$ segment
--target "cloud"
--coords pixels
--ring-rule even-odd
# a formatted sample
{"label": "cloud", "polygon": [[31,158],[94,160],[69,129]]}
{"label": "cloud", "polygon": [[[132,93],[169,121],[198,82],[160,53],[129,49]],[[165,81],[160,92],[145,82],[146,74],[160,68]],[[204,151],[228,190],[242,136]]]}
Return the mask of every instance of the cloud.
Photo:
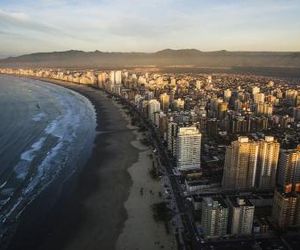
{"label": "cloud", "polygon": [[[253,48],[263,50],[270,48],[274,50],[291,50],[300,49],[299,35],[300,21],[298,14],[300,10],[300,5],[299,1],[259,0],[247,0],[243,1],[229,0],[214,0],[208,1],[198,0],[55,0],[1,0],[0,15],[0,35],[1,43],[0,52],[6,50],[11,41],[17,37],[23,39],[22,50],[42,50],[46,48],[58,50],[63,49],[102,50],[117,51],[151,51],[171,47],[181,48],[192,47],[204,50],[232,49],[237,50],[249,50]],[[282,48],[282,40],[284,36],[286,48]]]}
{"label": "cloud", "polygon": [[6,20],[9,21],[15,22],[15,21],[19,22],[17,21],[24,21],[28,20],[28,16],[24,13],[20,12],[7,12],[1,9],[0,10],[0,16],[1,18]]}
{"label": "cloud", "polygon": [[10,12],[0,9],[0,25],[5,28],[15,30],[13,29],[22,30],[26,30],[45,33],[54,32],[58,31],[56,29],[47,25],[44,25],[43,23],[32,20],[29,16],[24,13],[20,12]]}
{"label": "cloud", "polygon": [[74,33],[68,31],[59,26],[46,24],[40,21],[39,21],[37,17],[33,18],[25,13],[19,12],[10,12],[0,9],[0,25],[2,28],[2,34],[30,38],[30,37],[34,40],[42,40],[46,41],[49,39],[53,39],[57,40],[58,38],[62,40],[76,40],[88,42],[93,41],[90,39],[81,37],[80,34],[74,32]]}

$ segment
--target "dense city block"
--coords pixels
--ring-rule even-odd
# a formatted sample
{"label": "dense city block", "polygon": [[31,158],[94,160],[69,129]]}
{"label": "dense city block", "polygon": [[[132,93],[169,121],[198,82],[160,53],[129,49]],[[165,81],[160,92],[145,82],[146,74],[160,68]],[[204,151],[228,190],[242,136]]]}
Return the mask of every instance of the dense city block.
{"label": "dense city block", "polygon": [[126,70],[105,71],[85,70],[35,69],[9,69],[0,69],[0,73],[83,84],[102,89],[113,98],[118,100],[131,110],[132,120],[138,120],[140,125],[147,130],[153,151],[159,158],[158,174],[164,190],[163,196],[172,214],[169,223],[180,244],[187,247],[209,249],[220,244],[240,247],[243,242],[255,246],[272,245],[278,249],[289,249],[299,242],[298,229],[300,222],[300,91],[299,80],[257,76],[253,75],[172,73],[147,72],[146,68],[138,71]]}

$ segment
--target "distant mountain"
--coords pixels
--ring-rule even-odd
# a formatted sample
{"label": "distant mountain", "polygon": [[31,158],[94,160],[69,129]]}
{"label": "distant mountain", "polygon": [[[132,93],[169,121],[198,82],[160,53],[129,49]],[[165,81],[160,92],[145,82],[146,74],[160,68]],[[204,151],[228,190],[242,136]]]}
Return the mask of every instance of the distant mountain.
{"label": "distant mountain", "polygon": [[165,49],[166,50],[162,50],[155,53],[156,55],[165,56],[175,56],[173,55],[182,56],[194,56],[202,54],[203,53],[199,50],[195,49],[183,49],[179,50]]}
{"label": "distant mountain", "polygon": [[88,52],[73,50],[58,52],[36,53],[15,57],[11,57],[0,60],[0,67],[85,67],[102,68],[125,67],[150,66],[163,67],[178,67],[182,66],[216,68],[237,67],[279,67],[300,68],[300,52],[232,52],[224,50],[219,51],[205,52],[194,49],[184,49],[178,50],[167,49],[152,53],[129,52],[127,53],[115,52],[104,52],[98,51]]}

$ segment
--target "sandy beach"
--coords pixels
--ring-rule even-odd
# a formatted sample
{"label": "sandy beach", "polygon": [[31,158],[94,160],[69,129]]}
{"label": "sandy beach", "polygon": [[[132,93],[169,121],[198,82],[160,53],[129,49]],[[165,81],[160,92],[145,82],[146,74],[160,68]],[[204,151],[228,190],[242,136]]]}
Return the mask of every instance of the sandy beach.
{"label": "sandy beach", "polygon": [[[149,172],[152,166],[153,159],[150,157],[153,150],[140,142],[145,136],[140,132],[138,132],[137,128],[128,124],[127,127],[132,130],[136,137],[131,143],[132,146],[139,150],[139,155],[138,159],[128,170],[129,173],[133,182],[128,199],[125,203],[125,206],[128,216],[121,234],[118,239],[116,246],[116,250],[126,250],[139,249],[143,250],[166,249],[176,249],[175,237],[171,234],[167,234],[165,226],[163,222],[158,222],[154,220],[151,205],[163,201],[159,194],[162,190],[161,184],[159,180],[153,180],[150,175]],[[130,119],[123,111],[122,113],[124,118],[130,123]],[[122,107],[115,103],[115,105],[122,109]],[[141,195],[141,189],[143,190]]]}
{"label": "sandy beach", "polygon": [[[152,217],[151,204],[160,201],[158,194],[160,190],[160,183],[153,181],[148,173],[148,169],[152,162],[149,156],[151,150],[140,143],[141,134],[137,132],[137,128],[129,126],[129,119],[125,114],[120,105],[112,105],[113,101],[100,91],[86,86],[62,82],[54,81],[55,83],[73,90],[87,97],[95,107],[97,115],[97,136],[92,154],[87,163],[62,190],[59,198],[52,210],[51,214],[40,216],[40,209],[51,193],[55,191],[55,187],[51,189],[35,202],[26,212],[9,249],[47,249],[86,250],[103,249],[107,250],[114,249],[171,249],[174,245],[172,235],[167,235],[164,224],[156,223]],[[139,195],[141,186],[145,189],[144,196]],[[152,196],[148,190],[153,190]],[[34,218],[41,218],[33,222]]]}

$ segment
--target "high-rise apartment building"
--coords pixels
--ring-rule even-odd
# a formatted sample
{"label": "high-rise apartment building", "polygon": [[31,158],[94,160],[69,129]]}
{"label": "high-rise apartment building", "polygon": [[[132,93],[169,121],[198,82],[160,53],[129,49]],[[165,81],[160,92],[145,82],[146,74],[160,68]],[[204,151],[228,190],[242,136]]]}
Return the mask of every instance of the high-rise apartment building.
{"label": "high-rise apartment building", "polygon": [[260,140],[259,143],[258,161],[256,173],[256,187],[260,189],[272,189],[275,187],[276,179],[276,174],[278,163],[280,148],[280,143],[275,140],[274,137],[270,136],[266,136],[264,140]]}
{"label": "high-rise apartment building", "polygon": [[272,210],[272,219],[278,227],[282,229],[286,229],[287,227],[292,226],[300,225],[300,194],[295,192],[291,192],[287,193],[276,190],[274,194]]}
{"label": "high-rise apartment building", "polygon": [[275,190],[273,202],[272,215],[273,220],[282,230],[290,226],[300,226],[300,148],[299,146],[295,149],[281,150],[280,155],[278,168],[277,175],[277,190]]}
{"label": "high-rise apartment building", "polygon": [[253,222],[255,206],[250,202],[250,200],[246,198],[236,197],[230,197],[229,200],[230,222],[229,221],[230,227],[230,233],[234,235],[247,235],[252,233]]}
{"label": "high-rise apartment building", "polygon": [[254,95],[254,103],[258,104],[259,103],[264,103],[265,101],[265,97],[264,93],[257,93],[255,94]]}
{"label": "high-rise apartment building", "polygon": [[256,86],[255,85],[252,89],[252,94],[254,95],[258,93],[260,93],[260,88]]}
{"label": "high-rise apartment building", "polygon": [[116,85],[114,84],[120,85],[122,82],[122,71],[110,71],[109,75],[109,79],[112,86]]}
{"label": "high-rise apartment building", "polygon": [[226,102],[222,102],[218,103],[218,119],[220,120],[224,119],[228,110],[228,103]]}
{"label": "high-rise apartment building", "polygon": [[273,113],[273,105],[270,103],[269,103],[260,102],[256,104],[256,113],[260,115],[264,115],[271,116]]}
{"label": "high-rise apartment building", "polygon": [[230,99],[232,95],[232,91],[230,89],[226,89],[225,91],[224,89],[224,101],[229,102]]}
{"label": "high-rise apartment building", "polygon": [[120,85],[122,82],[122,71],[116,71],[115,74],[115,84]]}
{"label": "high-rise apartment building", "polygon": [[222,185],[226,189],[250,189],[256,187],[260,189],[270,189],[275,186],[276,170],[277,168],[280,145],[272,136],[266,136],[264,140],[255,141],[247,139],[249,137],[239,137],[237,141],[233,141],[226,149],[226,151]]}
{"label": "high-rise apartment building", "polygon": [[167,140],[167,143],[168,149],[174,157],[176,154],[176,141],[178,130],[178,125],[175,121],[174,123],[172,120],[168,122]]}
{"label": "high-rise apartment building", "polygon": [[185,127],[179,128],[176,140],[176,152],[177,168],[181,170],[198,169],[200,169],[201,161],[201,134],[197,128],[193,126],[191,127]]}
{"label": "high-rise apartment building", "polygon": [[166,93],[160,95],[160,100],[161,108],[164,112],[168,112],[169,107],[170,103],[170,96]]}
{"label": "high-rise apartment building", "polygon": [[103,88],[105,83],[108,76],[106,72],[101,72],[99,73],[97,79],[98,77],[98,86],[101,88]]}
{"label": "high-rise apartment building", "polygon": [[115,72],[114,71],[110,71],[109,75],[109,79],[112,85],[116,84],[115,83]]}
{"label": "high-rise apartment building", "polygon": [[121,94],[121,90],[122,76],[122,71],[110,71],[109,76],[109,87],[110,91],[119,95]]}
{"label": "high-rise apartment building", "polygon": [[204,197],[202,203],[202,209],[201,224],[203,227],[204,233],[206,237],[219,237],[223,236],[227,234],[228,221],[229,209],[227,204],[224,199],[220,198],[212,197]]}
{"label": "high-rise apartment building", "polygon": [[225,162],[223,176],[223,188],[228,189],[242,189],[253,188],[255,184],[255,177],[256,171],[259,146],[258,142],[251,141],[246,137],[239,137],[237,141],[232,141],[231,145],[226,148]]}
{"label": "high-rise apartment building", "polygon": [[148,117],[154,124],[155,120],[155,116],[154,114],[158,112],[159,114],[160,110],[160,103],[155,99],[151,99],[148,103]]}
{"label": "high-rise apartment building", "polygon": [[282,150],[281,149],[278,168],[277,181],[278,186],[286,193],[294,191],[300,192],[300,147],[299,145],[296,149]]}

